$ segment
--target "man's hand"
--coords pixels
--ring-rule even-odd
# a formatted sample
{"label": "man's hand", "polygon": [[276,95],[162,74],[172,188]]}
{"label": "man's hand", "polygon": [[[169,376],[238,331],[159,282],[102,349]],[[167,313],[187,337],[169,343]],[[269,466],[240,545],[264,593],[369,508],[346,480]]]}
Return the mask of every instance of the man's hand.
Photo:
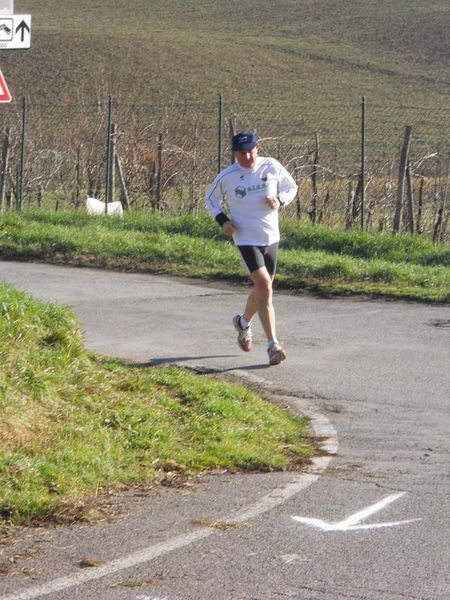
{"label": "man's hand", "polygon": [[231,221],[227,221],[222,225],[223,233],[227,236],[232,236],[236,231],[236,230]]}
{"label": "man's hand", "polygon": [[273,196],[267,196],[265,202],[266,200],[266,203],[270,208],[274,210],[279,208],[280,204],[279,200],[275,197]]}

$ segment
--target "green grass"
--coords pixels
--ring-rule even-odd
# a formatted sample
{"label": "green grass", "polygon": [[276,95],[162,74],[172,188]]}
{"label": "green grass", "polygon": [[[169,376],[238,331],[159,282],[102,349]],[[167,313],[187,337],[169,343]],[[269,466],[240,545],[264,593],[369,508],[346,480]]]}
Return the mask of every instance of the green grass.
{"label": "green grass", "polygon": [[0,515],[16,524],[48,518],[67,520],[87,518],[91,514],[92,498],[104,490],[136,485],[169,482],[218,468],[230,470],[278,470],[296,468],[312,455],[313,449],[307,437],[306,419],[291,416],[242,386],[222,382],[174,368],[130,367],[86,353],[74,315],[69,310],[53,304],[43,304],[0,282],[0,487]]}
{"label": "green grass", "polygon": [[[8,213],[0,219],[0,257],[94,266],[205,278],[224,279],[243,282],[247,279],[237,252],[232,243],[224,238],[214,221],[206,215],[199,216],[169,217],[158,214],[142,213],[127,214],[123,220],[103,217],[91,217],[81,212],[57,212],[34,211],[20,214]],[[368,233],[357,230],[343,232],[320,226],[301,225],[285,222],[282,226],[282,241],[279,254],[279,267],[276,282],[279,287],[295,291],[309,290],[321,294],[357,294],[435,302],[448,302],[450,298],[450,248],[444,244],[435,244],[419,236],[394,236],[384,233]]]}
{"label": "green grass", "polygon": [[349,231],[338,231],[331,228],[307,225],[299,228],[296,224],[292,223],[284,223],[282,247],[287,249],[320,250],[332,254],[336,253],[366,260],[382,260],[393,263],[402,263],[429,266],[433,265],[450,266],[450,246],[443,244],[435,244],[430,240],[421,236],[401,235],[394,236],[388,233],[367,233],[356,229]]}

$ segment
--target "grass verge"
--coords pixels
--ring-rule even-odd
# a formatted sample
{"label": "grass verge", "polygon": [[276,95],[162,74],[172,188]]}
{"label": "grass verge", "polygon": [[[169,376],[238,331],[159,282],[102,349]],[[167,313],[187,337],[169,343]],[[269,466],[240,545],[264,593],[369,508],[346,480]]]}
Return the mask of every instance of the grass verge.
{"label": "grass verge", "polygon": [[[247,279],[237,252],[232,243],[224,238],[217,226],[207,215],[174,217],[145,213],[128,214],[121,220],[104,217],[92,217],[80,212],[61,212],[32,211],[19,214],[5,214],[0,221],[0,258],[10,258],[113,268],[179,275],[243,281]],[[450,248],[444,244],[435,244],[419,236],[379,234],[356,231],[337,231],[329,228],[286,222],[282,224],[282,241],[280,247],[277,285],[291,290],[307,290],[322,294],[367,294],[372,296],[444,303],[450,301]]]}
{"label": "grass verge", "polygon": [[307,420],[290,415],[242,386],[218,381],[175,368],[131,367],[90,354],[84,348],[82,338],[73,314],[67,309],[54,304],[43,304],[0,282],[0,498],[0,516],[15,524],[29,523],[39,519],[71,520],[86,518],[89,500],[103,490],[146,483],[170,482],[218,468],[229,470],[281,470],[297,468],[313,455],[313,447],[307,436]]}

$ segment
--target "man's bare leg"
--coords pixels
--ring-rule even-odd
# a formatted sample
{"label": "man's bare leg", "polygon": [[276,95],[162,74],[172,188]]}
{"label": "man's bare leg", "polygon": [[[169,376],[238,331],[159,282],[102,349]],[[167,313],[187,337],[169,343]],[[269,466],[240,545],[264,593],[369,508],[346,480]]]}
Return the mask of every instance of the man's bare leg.
{"label": "man's bare leg", "polygon": [[254,286],[248,297],[246,307],[243,316],[249,323],[254,315],[258,313],[265,334],[268,341],[275,339],[275,314],[272,302],[273,293],[272,288],[272,284],[274,277],[270,275],[264,266],[251,273],[250,277]]}

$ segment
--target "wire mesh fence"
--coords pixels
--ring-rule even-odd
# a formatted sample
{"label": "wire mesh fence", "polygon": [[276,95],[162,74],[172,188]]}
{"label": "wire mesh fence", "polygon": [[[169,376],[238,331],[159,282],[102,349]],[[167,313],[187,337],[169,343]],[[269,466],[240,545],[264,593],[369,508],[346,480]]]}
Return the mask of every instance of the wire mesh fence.
{"label": "wire mesh fence", "polygon": [[[291,218],[340,227],[361,227],[368,230],[392,229],[399,200],[399,184],[403,185],[401,231],[424,233],[440,241],[447,240],[450,133],[450,108],[372,105],[366,101],[363,121],[362,104],[250,103],[228,102],[222,98],[204,103],[174,102],[162,105],[118,103],[108,98],[92,103],[50,104],[24,100],[0,107],[0,131],[3,135],[0,169],[0,211],[39,206],[57,209],[64,207],[83,208],[87,197],[94,197],[109,202],[120,199],[126,207],[162,211],[172,214],[196,213],[202,210],[205,189],[219,170],[231,163],[230,136],[238,130],[255,130],[260,140],[260,155],[272,155],[285,165],[299,183],[299,195],[285,213]],[[405,171],[400,173],[400,160],[406,125],[411,127],[411,138]]]}

